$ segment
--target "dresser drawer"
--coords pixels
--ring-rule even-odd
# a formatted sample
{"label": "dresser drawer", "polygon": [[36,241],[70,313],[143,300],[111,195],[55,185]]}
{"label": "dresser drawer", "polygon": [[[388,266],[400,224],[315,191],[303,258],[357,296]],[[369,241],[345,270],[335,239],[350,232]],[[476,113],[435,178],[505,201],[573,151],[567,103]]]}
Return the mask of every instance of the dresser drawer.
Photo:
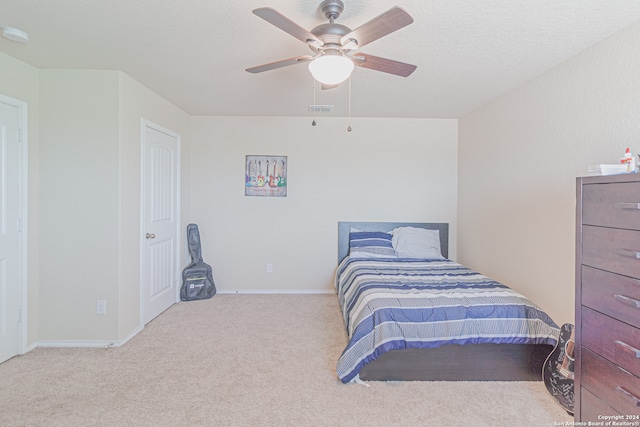
{"label": "dresser drawer", "polygon": [[582,253],[582,263],[586,265],[613,272],[637,278],[640,278],[640,231],[635,231],[589,226],[583,226]]}
{"label": "dresser drawer", "polygon": [[640,378],[636,377],[601,357],[582,347],[582,367],[581,371],[582,377],[582,385],[598,397],[620,413],[627,415],[640,415]]}
{"label": "dresser drawer", "polygon": [[602,422],[602,416],[622,415],[604,402],[583,387],[581,387],[581,391],[580,395],[581,401],[580,409],[581,407],[580,421],[585,421]]}
{"label": "dresser drawer", "polygon": [[635,375],[640,377],[640,330],[624,323],[613,319],[607,316],[587,308],[582,308],[582,345]]}
{"label": "dresser drawer", "polygon": [[582,266],[582,291],[581,304],[587,306],[607,315],[637,327],[640,328],[640,280],[635,279],[585,266]]}
{"label": "dresser drawer", "polygon": [[583,186],[583,204],[582,208],[583,224],[594,225],[609,227],[640,230],[640,182],[629,182],[625,183],[593,184]]}

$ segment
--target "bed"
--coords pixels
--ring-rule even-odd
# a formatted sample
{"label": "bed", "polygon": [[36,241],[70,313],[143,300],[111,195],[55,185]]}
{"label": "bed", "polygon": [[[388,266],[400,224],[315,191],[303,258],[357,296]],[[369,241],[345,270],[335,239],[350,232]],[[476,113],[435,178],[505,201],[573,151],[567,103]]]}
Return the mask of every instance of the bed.
{"label": "bed", "polygon": [[448,223],[338,222],[338,267],[336,273],[336,288],[349,341],[337,364],[338,376],[344,383],[361,380],[484,381],[539,381],[545,359],[557,343],[559,328],[547,314],[522,295],[502,284],[448,259]]}

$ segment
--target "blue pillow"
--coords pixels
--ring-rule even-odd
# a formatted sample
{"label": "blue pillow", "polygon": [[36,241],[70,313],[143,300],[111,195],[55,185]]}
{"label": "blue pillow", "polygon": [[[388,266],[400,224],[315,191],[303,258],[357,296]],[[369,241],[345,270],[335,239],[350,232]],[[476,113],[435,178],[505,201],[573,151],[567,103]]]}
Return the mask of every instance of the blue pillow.
{"label": "blue pillow", "polygon": [[393,236],[391,234],[383,232],[367,232],[351,230],[349,236],[349,246],[350,250],[349,255],[352,257],[364,258],[397,257],[392,241]]}

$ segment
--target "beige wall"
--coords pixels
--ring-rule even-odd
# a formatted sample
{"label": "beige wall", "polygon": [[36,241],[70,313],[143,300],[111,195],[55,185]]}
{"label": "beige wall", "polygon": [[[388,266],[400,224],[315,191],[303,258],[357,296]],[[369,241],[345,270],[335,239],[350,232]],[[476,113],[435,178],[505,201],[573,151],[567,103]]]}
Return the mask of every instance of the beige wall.
{"label": "beige wall", "polygon": [[[345,118],[318,118],[318,126],[312,128],[310,118],[190,117],[118,71],[39,70],[0,53],[0,92],[29,102],[29,344],[37,340],[120,340],[136,327],[139,317],[139,205],[140,119],[144,117],[183,135],[182,226],[195,221],[201,228],[205,260],[213,265],[218,289],[223,292],[331,292],[336,259],[336,224],[338,220],[445,221],[451,223],[451,257],[498,279],[530,296],[560,323],[573,321],[575,177],[584,173],[589,163],[616,162],[627,145],[639,152],[640,23],[630,27],[460,120],[404,119],[352,119],[353,132],[347,134]],[[287,155],[289,159],[289,195],[285,198],[244,197],[244,161],[247,154]],[[95,316],[95,299],[108,299],[108,316]],[[266,263],[273,263],[274,273],[265,273]],[[89,237],[81,233],[98,230]]]}
{"label": "beige wall", "polygon": [[[40,70],[40,241],[39,322],[38,341],[79,341],[116,339],[117,329],[118,267],[118,158],[119,152],[118,71],[68,70],[47,70]],[[95,309],[97,299],[108,300],[107,316],[96,316]]]}
{"label": "beige wall", "polygon": [[[77,344],[124,339],[139,326],[140,305],[139,294],[140,121],[143,117],[182,135],[182,230],[191,221],[199,224],[203,233],[205,258],[213,265],[219,291],[331,292],[336,259],[337,220],[444,221],[451,223],[451,257],[456,255],[457,120],[418,119],[352,119],[352,133],[347,132],[344,118],[318,118],[318,126],[312,127],[309,118],[191,117],[121,72],[93,70],[39,70],[0,53],[0,92],[29,102],[29,262],[28,343]],[[244,197],[244,162],[246,154],[272,154],[289,156],[289,196],[279,199]],[[95,300],[107,299],[107,316],[95,315]],[[266,262],[274,264],[274,273],[265,274]],[[184,265],[189,260],[183,247]]]}
{"label": "beige wall", "polygon": [[[191,222],[198,223],[202,237],[204,259],[213,266],[216,284],[220,292],[330,292],[333,288],[333,276],[337,262],[337,222],[341,220],[380,221],[443,221],[451,224],[451,257],[456,255],[457,153],[457,120],[433,119],[351,119],[352,132],[348,133],[345,118],[317,118],[318,126],[312,127],[310,118],[212,117],[194,117],[192,121],[190,174],[191,180]],[[283,198],[245,197],[244,192],[245,155],[282,155],[288,157],[288,195]],[[266,263],[273,263],[273,273],[266,273]]]}
{"label": "beige wall", "polygon": [[[140,212],[141,120],[145,118],[182,135],[182,150],[188,150],[190,116],[119,71],[73,70],[41,70],[40,83],[41,136],[40,153],[42,160],[40,166],[41,192],[40,203],[41,237],[37,244],[41,254],[39,290],[40,314],[38,341],[54,345],[82,344],[126,339],[140,327]],[[107,315],[95,314],[97,300],[107,300]],[[182,180],[185,186],[190,180],[186,178]],[[181,205],[188,206],[188,198]]]}
{"label": "beige wall", "polygon": [[575,177],[585,175],[590,163],[617,163],[628,145],[636,153],[640,152],[640,29],[640,23],[636,23],[462,119],[459,126],[458,253],[460,261],[500,280],[524,293],[540,305],[559,323],[574,322],[575,194]]}
{"label": "beige wall", "polygon": [[28,127],[27,131],[28,161],[27,194],[28,198],[27,225],[28,264],[27,279],[27,333],[26,342],[28,346],[37,340],[38,313],[39,251],[38,243],[39,239],[39,124],[39,73],[38,69],[5,54],[0,51],[0,93],[28,103]]}

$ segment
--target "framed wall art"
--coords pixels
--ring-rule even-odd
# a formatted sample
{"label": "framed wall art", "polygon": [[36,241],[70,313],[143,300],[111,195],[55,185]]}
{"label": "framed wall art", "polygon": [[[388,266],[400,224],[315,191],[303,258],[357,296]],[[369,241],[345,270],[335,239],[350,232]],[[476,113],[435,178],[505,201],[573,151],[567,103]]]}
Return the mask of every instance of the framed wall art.
{"label": "framed wall art", "polygon": [[259,155],[247,155],[245,163],[245,196],[280,197],[286,197],[287,193],[287,156]]}

